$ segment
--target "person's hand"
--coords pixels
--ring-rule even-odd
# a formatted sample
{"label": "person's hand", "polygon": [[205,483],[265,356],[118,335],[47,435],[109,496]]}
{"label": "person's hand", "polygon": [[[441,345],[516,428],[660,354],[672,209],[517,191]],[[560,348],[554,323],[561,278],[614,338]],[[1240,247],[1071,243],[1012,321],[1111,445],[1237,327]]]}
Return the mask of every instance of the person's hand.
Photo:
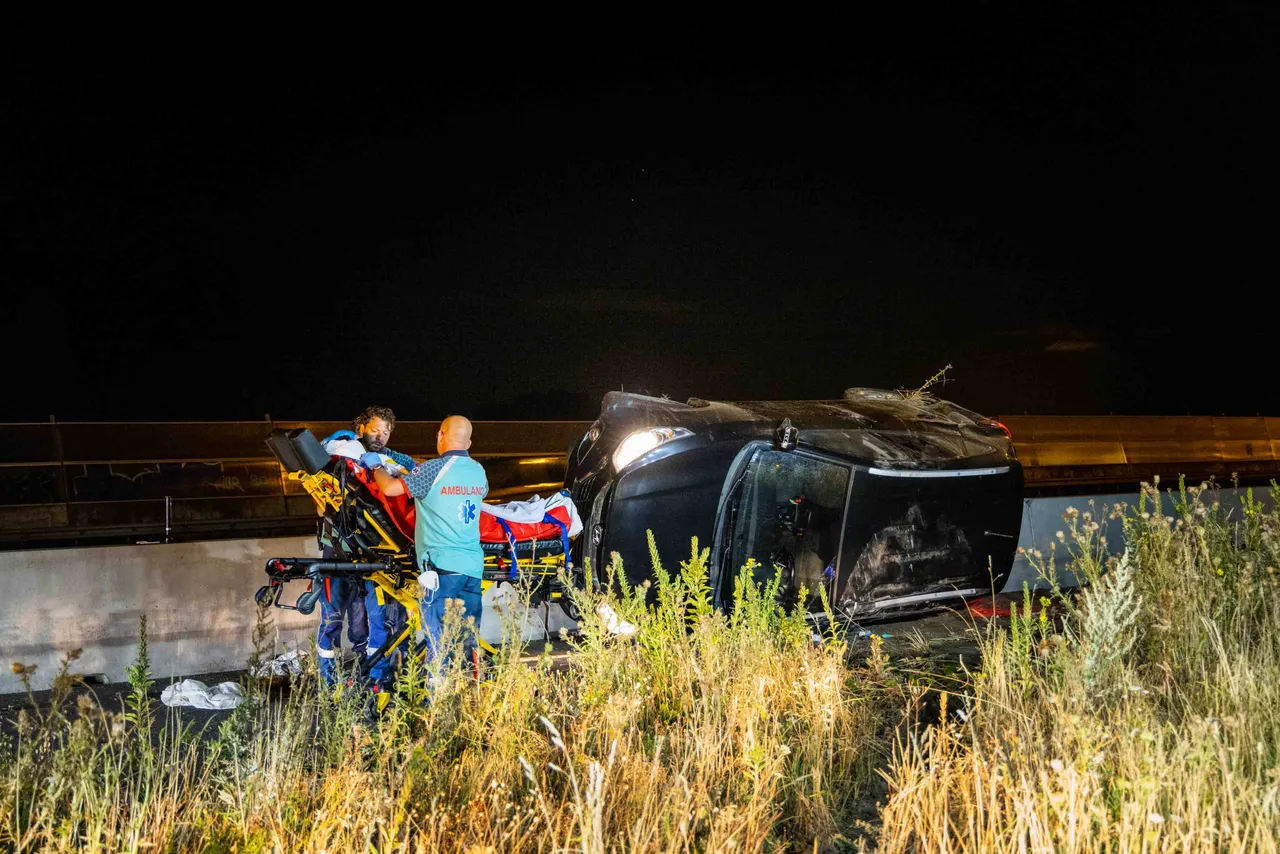
{"label": "person's hand", "polygon": [[322,440],[322,444],[341,439],[352,440],[356,438],[355,433],[350,430],[339,430]]}
{"label": "person's hand", "polygon": [[360,461],[366,468],[371,469],[378,468],[383,466],[383,460],[381,455],[373,452],[366,452],[360,457]]}

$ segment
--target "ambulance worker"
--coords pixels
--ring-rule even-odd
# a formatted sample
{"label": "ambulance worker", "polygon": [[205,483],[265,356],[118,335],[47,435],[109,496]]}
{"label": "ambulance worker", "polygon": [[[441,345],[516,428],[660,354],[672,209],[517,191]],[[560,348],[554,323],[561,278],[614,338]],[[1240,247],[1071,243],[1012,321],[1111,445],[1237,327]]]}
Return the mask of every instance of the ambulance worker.
{"label": "ambulance worker", "polygon": [[[421,611],[430,657],[438,656],[446,601],[452,599],[462,602],[464,622],[470,617],[478,631],[481,614],[481,585],[484,557],[479,538],[479,515],[482,502],[489,489],[484,468],[468,455],[473,425],[464,417],[454,415],[443,420],[437,435],[438,458],[422,463],[399,479],[379,468],[374,471],[378,485],[388,495],[408,494],[414,499],[416,514],[415,543],[417,560],[425,590]],[[475,641],[468,627],[463,646],[469,655]],[[386,662],[379,662],[375,679],[386,676]],[[430,590],[433,581],[437,581],[439,587]]]}

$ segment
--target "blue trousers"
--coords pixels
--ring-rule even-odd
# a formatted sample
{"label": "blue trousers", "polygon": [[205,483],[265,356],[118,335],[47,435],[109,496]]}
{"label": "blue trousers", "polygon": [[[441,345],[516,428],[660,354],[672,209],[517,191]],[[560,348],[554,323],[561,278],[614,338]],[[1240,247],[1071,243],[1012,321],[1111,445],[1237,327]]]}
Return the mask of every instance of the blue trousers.
{"label": "blue trousers", "polygon": [[[389,597],[385,598],[385,603],[379,603],[377,593],[378,587],[371,581],[364,581],[365,594],[363,606],[368,616],[368,642],[365,654],[372,657],[389,640],[395,640],[403,630],[407,622],[407,615],[404,608],[400,603]],[[375,682],[382,683],[390,672],[393,657],[384,657],[370,669],[370,676]]]}
{"label": "blue trousers", "polygon": [[[421,611],[426,637],[428,661],[434,659],[439,653],[439,643],[442,634],[446,599],[457,599],[463,602],[463,620],[470,616],[474,619],[475,629],[479,630],[482,608],[482,593],[481,578],[462,574],[439,571],[440,587],[435,591],[427,591],[421,601]],[[469,656],[475,645],[475,640],[471,630],[464,628],[463,641],[464,652]]]}
{"label": "blue trousers", "polygon": [[317,643],[320,673],[328,685],[333,685],[336,678],[336,657],[341,647],[342,626],[345,618],[347,628],[347,635],[352,649],[357,655],[364,654],[369,634],[369,623],[365,607],[364,591],[359,579],[346,579],[334,577],[329,580],[332,602],[322,594],[319,598],[321,616],[317,637]]}

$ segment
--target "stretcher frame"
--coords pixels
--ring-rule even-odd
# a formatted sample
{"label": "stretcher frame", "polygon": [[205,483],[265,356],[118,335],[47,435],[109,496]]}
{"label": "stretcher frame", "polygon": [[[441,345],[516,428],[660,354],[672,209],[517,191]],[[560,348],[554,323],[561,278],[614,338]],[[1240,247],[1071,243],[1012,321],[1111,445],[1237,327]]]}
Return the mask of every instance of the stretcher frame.
{"label": "stretcher frame", "polygon": [[[312,614],[321,594],[329,598],[332,578],[341,577],[373,582],[379,601],[394,600],[404,607],[408,616],[403,630],[361,661],[358,679],[367,681],[370,668],[408,645],[423,627],[419,605],[422,594],[412,543],[386,518],[379,519],[358,496],[359,488],[348,490],[343,466],[337,466],[339,475],[326,469],[312,474],[304,471],[288,472],[287,477],[298,482],[316,504],[319,515],[326,519],[340,542],[334,546],[351,557],[347,561],[319,558],[273,557],[266,562],[267,583],[254,594],[257,605]],[[506,544],[485,544],[484,567],[481,582],[482,594],[497,584],[526,582],[530,587],[531,605],[554,601],[563,607],[568,601],[561,584],[562,570],[573,568],[569,552],[562,541],[542,540],[518,542],[511,540]],[[307,580],[307,589],[290,605],[282,600],[286,582]],[[477,626],[477,648],[488,654],[497,654],[497,649],[481,637]],[[390,699],[384,691],[378,700],[379,711]],[[426,650],[422,643],[409,654],[423,656]],[[360,520],[355,526],[349,524],[353,513]]]}

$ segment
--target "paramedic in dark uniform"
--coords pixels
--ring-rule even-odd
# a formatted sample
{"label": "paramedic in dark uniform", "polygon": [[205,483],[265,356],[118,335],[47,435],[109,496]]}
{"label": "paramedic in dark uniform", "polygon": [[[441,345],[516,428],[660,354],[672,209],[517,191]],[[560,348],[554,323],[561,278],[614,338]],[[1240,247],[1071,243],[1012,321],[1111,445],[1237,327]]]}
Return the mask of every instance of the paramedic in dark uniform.
{"label": "paramedic in dark uniform", "polygon": [[[317,647],[320,674],[331,687],[336,679],[336,657],[340,649],[343,621],[347,623],[347,635],[353,651],[358,655],[365,654],[370,631],[370,616],[364,584],[357,578],[333,577],[330,582],[331,601],[323,595],[319,598],[321,617],[317,635]],[[340,431],[326,438],[325,442],[347,437],[357,439],[367,451],[386,455],[407,469],[414,467],[414,461],[407,456],[385,448],[395,424],[395,413],[388,407],[368,407],[352,422],[353,431]],[[322,534],[322,554],[326,560],[336,560],[337,554],[332,543],[333,532],[326,527]],[[383,620],[387,615],[379,608],[376,619]]]}
{"label": "paramedic in dark uniform", "polygon": [[[461,600],[464,620],[471,617],[478,632],[482,605],[481,581],[484,559],[479,537],[479,511],[489,486],[483,467],[468,455],[473,427],[467,418],[454,415],[442,421],[437,437],[438,458],[422,463],[399,479],[380,468],[373,471],[379,487],[389,496],[408,494],[414,499],[416,514],[415,543],[418,566],[423,573],[424,591],[421,607],[423,626],[428,636],[428,656],[435,657],[442,632],[446,600]],[[438,589],[429,589],[433,570],[438,577]],[[370,675],[379,680],[386,673],[385,662],[379,662],[382,672]],[[469,649],[475,642],[464,636],[464,648]]]}

